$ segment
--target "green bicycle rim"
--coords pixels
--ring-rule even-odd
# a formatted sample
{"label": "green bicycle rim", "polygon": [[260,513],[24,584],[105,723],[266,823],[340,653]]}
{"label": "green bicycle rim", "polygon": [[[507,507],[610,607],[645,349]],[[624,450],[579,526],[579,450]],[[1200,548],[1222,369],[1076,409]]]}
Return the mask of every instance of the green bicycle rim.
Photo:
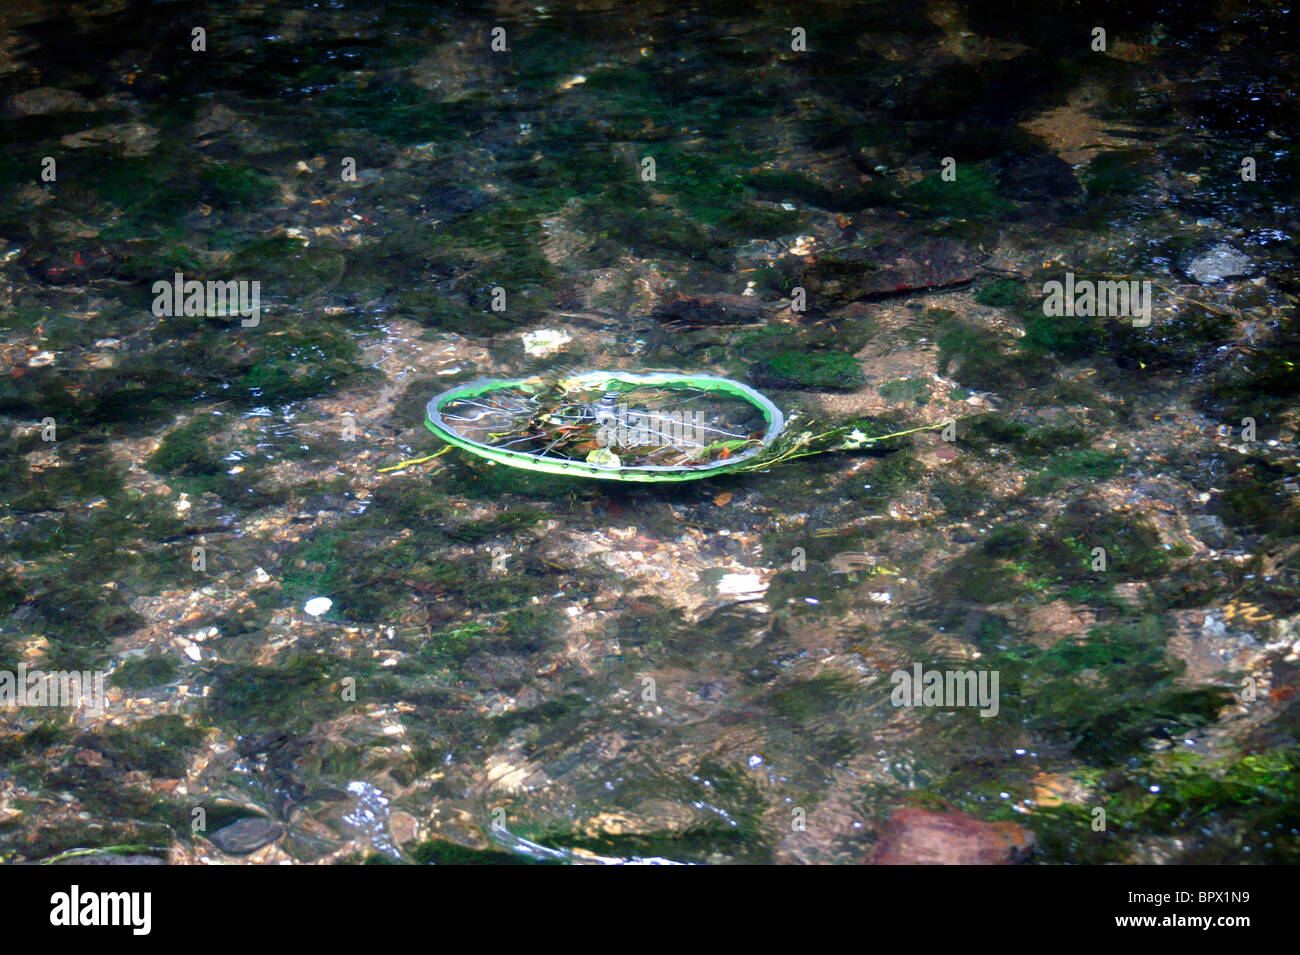
{"label": "green bicycle rim", "polygon": [[771,401],[747,385],[728,379],[714,376],[667,373],[632,373],[593,371],[571,376],[570,380],[597,388],[607,387],[612,381],[637,386],[679,385],[724,394],[744,400],[759,410],[768,424],[759,446],[750,454],[695,467],[597,465],[575,461],[546,460],[526,453],[497,448],[465,439],[450,429],[442,418],[441,409],[450,402],[526,384],[533,379],[479,379],[457,386],[434,397],[426,406],[425,426],[443,441],[496,463],[538,472],[630,482],[682,482],[715,476],[752,465],[754,460],[784,429],[784,415]]}

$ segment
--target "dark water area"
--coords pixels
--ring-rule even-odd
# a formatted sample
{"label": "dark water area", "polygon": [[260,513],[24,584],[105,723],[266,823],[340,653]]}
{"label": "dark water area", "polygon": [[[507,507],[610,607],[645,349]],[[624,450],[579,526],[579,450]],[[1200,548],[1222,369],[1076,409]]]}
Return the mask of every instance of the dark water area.
{"label": "dark water area", "polygon": [[[1296,237],[1300,224],[1300,20],[1286,2],[1014,3],[118,3],[5,3],[0,23],[0,861],[40,861],[93,849],[201,862],[779,862],[1280,863],[1300,861],[1300,491]],[[850,426],[908,436],[678,485],[634,485],[525,472],[444,447],[422,424],[432,395],[479,377],[564,376],[576,369],[662,370],[723,376],[757,387],[785,413],[792,435]],[[55,705],[15,690],[30,671],[102,677],[98,705]],[[899,696],[917,677],[969,674],[977,698]],[[1057,309],[1052,283],[1088,293]]]}

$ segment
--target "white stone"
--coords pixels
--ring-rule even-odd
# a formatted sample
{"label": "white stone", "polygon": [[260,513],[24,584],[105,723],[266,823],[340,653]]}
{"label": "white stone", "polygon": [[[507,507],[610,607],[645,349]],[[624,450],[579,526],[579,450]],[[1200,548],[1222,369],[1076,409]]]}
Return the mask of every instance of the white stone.
{"label": "white stone", "polygon": [[560,330],[548,329],[542,329],[536,331],[524,333],[522,338],[526,353],[531,357],[547,357],[560,351],[572,340],[568,334]]}
{"label": "white stone", "polygon": [[728,573],[716,584],[719,595],[730,595],[748,599],[755,599],[762,596],[767,591],[767,584],[762,581],[758,574]]}
{"label": "white stone", "polygon": [[304,612],[312,616],[319,616],[328,612],[332,606],[332,600],[327,597],[315,597],[308,600],[304,606]]}

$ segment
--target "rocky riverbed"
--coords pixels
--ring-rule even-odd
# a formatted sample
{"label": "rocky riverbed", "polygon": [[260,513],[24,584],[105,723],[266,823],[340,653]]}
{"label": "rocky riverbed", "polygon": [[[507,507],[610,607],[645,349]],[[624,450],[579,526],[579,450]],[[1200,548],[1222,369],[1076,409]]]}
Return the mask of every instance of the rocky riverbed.
{"label": "rocky riverbed", "polygon": [[[404,2],[298,10],[276,3],[85,7],[32,4],[3,16],[0,247],[0,670],[102,673],[103,707],[0,706],[0,860],[140,854],[176,863],[483,862],[1295,862],[1300,851],[1296,720],[1300,697],[1300,512],[1296,390],[1297,36],[1283,4],[1177,5],[1177,23],[1144,3],[1107,17],[1105,50],[1074,5],[821,3],[810,8],[802,50],[781,8],[486,4],[455,15]],[[440,448],[421,423],[427,399],[458,381],[577,368],[696,370],[754,383],[798,422],[874,421],[885,431],[954,423],[868,450],[803,459],[763,472],[654,488],[568,480],[503,468],[458,452],[401,467]],[[997,715],[960,704],[898,706],[898,674],[998,673]],[[1083,309],[1048,315],[1045,284],[1149,282],[1150,322]],[[260,283],[257,322],[226,307],[159,316],[154,284],[186,280]]]}

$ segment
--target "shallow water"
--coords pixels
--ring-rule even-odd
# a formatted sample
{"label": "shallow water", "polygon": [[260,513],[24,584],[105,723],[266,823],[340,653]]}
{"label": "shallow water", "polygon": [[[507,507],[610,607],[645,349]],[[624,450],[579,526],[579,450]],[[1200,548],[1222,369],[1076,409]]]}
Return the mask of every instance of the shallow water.
{"label": "shallow water", "polygon": [[[856,862],[883,851],[887,820],[905,805],[1016,824],[1039,862],[1285,862],[1297,859],[1297,554],[1295,251],[1297,36],[1284,4],[1138,4],[1105,17],[1106,51],[1092,50],[1094,22],[1069,4],[812,4],[799,24],[765,4],[325,5],[303,11],[274,1],[243,12],[201,2],[67,12],[38,2],[5,16],[0,78],[6,137],[0,153],[0,415],[4,415],[0,667],[103,672],[110,690],[103,713],[35,705],[0,708],[0,859],[47,859],[76,848],[130,847],[176,860]],[[901,439],[681,486],[628,486],[512,471],[456,451],[413,465],[441,447],[421,425],[426,401],[460,381],[586,368],[700,371],[753,383],[791,417],[790,435],[858,423],[872,435],[937,426]],[[1074,278],[1149,282],[1150,318],[1046,314],[1044,284]],[[157,289],[179,273],[187,280],[259,283],[257,316],[205,301],[194,314],[156,315]],[[899,705],[898,685],[916,669],[998,677],[981,705]],[[568,339],[553,355],[529,354],[523,334],[546,329]]]}

